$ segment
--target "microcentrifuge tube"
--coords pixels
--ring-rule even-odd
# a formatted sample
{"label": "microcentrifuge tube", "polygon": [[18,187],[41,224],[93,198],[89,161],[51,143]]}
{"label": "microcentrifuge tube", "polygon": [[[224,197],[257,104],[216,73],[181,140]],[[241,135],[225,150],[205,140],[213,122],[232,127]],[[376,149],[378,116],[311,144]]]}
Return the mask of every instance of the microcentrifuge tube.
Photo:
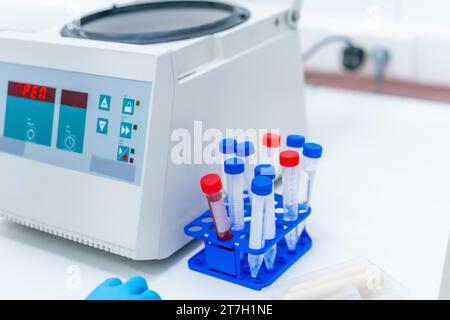
{"label": "microcentrifuge tube", "polygon": [[209,174],[204,176],[203,176],[200,182],[201,188],[207,199],[209,207],[214,223],[218,239],[223,240],[229,240],[232,236],[229,220],[224,202],[222,188],[222,183],[219,175],[215,174]]}
{"label": "microcentrifuge tube", "polygon": [[224,168],[227,179],[228,191],[228,198],[229,214],[231,225],[232,230],[239,231],[244,229],[245,223],[244,218],[244,214],[243,175],[245,168],[243,160],[238,158],[229,158],[224,163]]}
{"label": "microcentrifuge tube", "polygon": [[[283,217],[283,221],[296,221],[298,217],[298,207],[299,181],[300,177],[299,172],[299,154],[295,151],[290,150],[288,151],[283,151],[280,155],[280,160],[282,179],[283,201],[284,208]],[[295,251],[297,240],[297,233],[296,229],[291,230],[285,237],[288,249],[291,252]]]}
{"label": "microcentrifuge tube", "polygon": [[[272,193],[266,197],[265,201],[264,212],[264,236],[265,240],[271,240],[275,238],[276,234],[276,221],[275,210],[274,187],[274,181],[276,177],[275,171],[274,167],[268,164],[263,164],[255,167],[255,177],[260,176],[264,176],[272,180]],[[272,271],[274,268],[277,252],[277,244],[275,244],[264,254],[264,260],[266,267],[268,271]]]}
{"label": "microcentrifuge tube", "polygon": [[[266,177],[261,176],[253,178],[251,189],[252,195],[251,219],[249,241],[249,248],[255,250],[262,249],[265,243],[264,232],[264,210],[266,198],[273,192],[273,184],[272,180]],[[264,254],[252,254],[248,253],[248,261],[252,277],[255,278],[257,275],[263,262]]]}

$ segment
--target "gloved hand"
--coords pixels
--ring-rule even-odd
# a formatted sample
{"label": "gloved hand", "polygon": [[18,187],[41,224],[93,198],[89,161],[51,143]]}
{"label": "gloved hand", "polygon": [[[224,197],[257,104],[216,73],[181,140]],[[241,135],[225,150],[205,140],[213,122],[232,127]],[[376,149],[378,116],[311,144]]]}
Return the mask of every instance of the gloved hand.
{"label": "gloved hand", "polygon": [[148,290],[147,281],[142,277],[138,276],[134,276],[124,283],[120,279],[116,278],[111,278],[106,280],[95,289],[85,300],[161,300],[161,297],[155,292],[151,290]]}

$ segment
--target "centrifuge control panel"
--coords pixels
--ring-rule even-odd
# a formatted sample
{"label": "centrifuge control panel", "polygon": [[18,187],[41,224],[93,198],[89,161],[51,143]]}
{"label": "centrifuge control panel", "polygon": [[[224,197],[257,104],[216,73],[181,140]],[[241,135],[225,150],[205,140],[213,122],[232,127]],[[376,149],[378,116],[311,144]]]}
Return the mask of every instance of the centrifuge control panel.
{"label": "centrifuge control panel", "polygon": [[150,110],[151,83],[34,67],[12,64],[0,63],[0,151],[70,169],[111,178],[130,183],[140,185],[145,152],[147,127]]}

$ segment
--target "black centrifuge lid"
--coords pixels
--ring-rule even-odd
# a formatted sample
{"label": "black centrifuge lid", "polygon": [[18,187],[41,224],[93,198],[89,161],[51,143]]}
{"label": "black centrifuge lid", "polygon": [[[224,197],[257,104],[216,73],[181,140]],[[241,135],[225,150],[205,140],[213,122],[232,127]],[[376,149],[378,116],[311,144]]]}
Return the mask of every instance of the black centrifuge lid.
{"label": "black centrifuge lid", "polygon": [[242,23],[250,17],[250,12],[244,8],[224,3],[203,1],[168,1],[166,2],[152,2],[116,7],[103,11],[98,12],[82,17],[80,21],[65,26],[61,32],[62,36],[134,44],[149,44],[188,39],[211,34],[229,29]]}

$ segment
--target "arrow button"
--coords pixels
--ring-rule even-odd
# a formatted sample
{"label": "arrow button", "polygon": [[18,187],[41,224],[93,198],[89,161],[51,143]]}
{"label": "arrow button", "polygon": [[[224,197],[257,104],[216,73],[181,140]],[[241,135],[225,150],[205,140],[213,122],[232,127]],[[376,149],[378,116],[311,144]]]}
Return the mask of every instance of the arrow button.
{"label": "arrow button", "polygon": [[107,134],[108,132],[108,128],[109,120],[104,118],[98,118],[97,121],[97,133],[102,134]]}
{"label": "arrow button", "polygon": [[118,149],[117,156],[117,160],[121,162],[128,162],[129,157],[130,153],[130,148],[128,147],[123,146],[119,146]]}
{"label": "arrow button", "polygon": [[120,137],[126,139],[131,139],[132,129],[133,125],[131,124],[133,123],[121,122],[120,127]]}
{"label": "arrow button", "polygon": [[101,110],[108,111],[110,110],[111,102],[111,96],[105,95],[100,95],[99,102],[99,109]]}

